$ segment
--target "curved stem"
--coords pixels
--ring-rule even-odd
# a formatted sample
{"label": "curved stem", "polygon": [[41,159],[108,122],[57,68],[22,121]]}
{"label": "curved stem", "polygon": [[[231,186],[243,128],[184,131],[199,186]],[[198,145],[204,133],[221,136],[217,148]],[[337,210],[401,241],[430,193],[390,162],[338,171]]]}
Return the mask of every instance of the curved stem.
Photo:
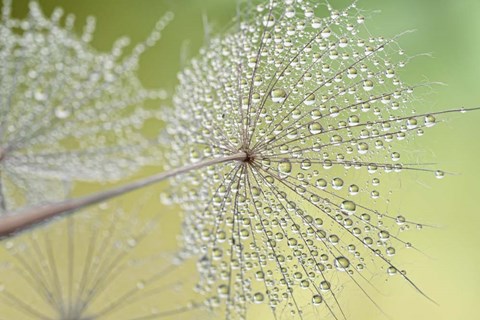
{"label": "curved stem", "polygon": [[2,176],[1,167],[0,170],[0,212],[4,212],[6,209],[5,196],[4,198],[3,187]]}
{"label": "curved stem", "polygon": [[127,193],[184,173],[205,167],[231,161],[243,161],[247,159],[247,155],[244,151],[224,157],[211,159],[192,164],[148,177],[117,187],[90,195],[74,199],[70,199],[55,203],[47,204],[24,209],[14,212],[9,212],[0,218],[0,237],[10,236],[19,231],[23,230],[40,223],[48,219],[92,205]]}

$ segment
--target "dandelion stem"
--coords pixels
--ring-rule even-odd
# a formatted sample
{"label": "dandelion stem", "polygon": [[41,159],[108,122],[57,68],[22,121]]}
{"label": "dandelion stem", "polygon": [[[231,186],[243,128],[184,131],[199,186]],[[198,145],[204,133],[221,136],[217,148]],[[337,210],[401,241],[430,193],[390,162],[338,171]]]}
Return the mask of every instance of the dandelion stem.
{"label": "dandelion stem", "polygon": [[6,210],[6,206],[5,199],[3,191],[3,184],[1,178],[1,171],[0,173],[0,212],[2,212]]}
{"label": "dandelion stem", "polygon": [[222,163],[233,161],[242,161],[247,159],[247,154],[244,152],[239,152],[228,156],[205,160],[200,162],[154,175],[117,187],[90,195],[74,199],[70,199],[55,203],[51,203],[24,209],[13,212],[7,212],[4,216],[0,218],[0,237],[10,236],[17,232],[43,222],[48,219],[61,215],[68,212],[72,212],[80,209],[127,193],[184,173],[206,167]]}

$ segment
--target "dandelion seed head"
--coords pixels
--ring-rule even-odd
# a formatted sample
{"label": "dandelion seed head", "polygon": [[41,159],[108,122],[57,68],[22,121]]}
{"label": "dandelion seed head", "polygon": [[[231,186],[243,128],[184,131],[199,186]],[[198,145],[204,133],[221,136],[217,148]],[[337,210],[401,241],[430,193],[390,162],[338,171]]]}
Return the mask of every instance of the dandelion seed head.
{"label": "dandelion seed head", "polygon": [[[211,307],[223,310],[229,317],[247,318],[247,306],[254,304],[268,305],[276,318],[301,318],[326,313],[336,320],[348,318],[338,296],[344,281],[353,283],[365,298],[378,306],[368,290],[369,276],[367,271],[380,264],[384,274],[399,276],[423,294],[404,271],[400,272],[392,260],[399,249],[413,247],[399,235],[416,224],[402,216],[388,210],[392,193],[390,182],[406,171],[426,171],[440,178],[444,173],[403,161],[404,157],[398,146],[409,141],[437,123],[436,114],[417,114],[413,112],[415,86],[406,85],[396,75],[409,61],[397,43],[397,37],[390,39],[370,35],[364,26],[365,18],[355,2],[343,10],[336,10],[327,3],[303,0],[271,0],[248,5],[234,28],[211,41],[179,76],[179,84],[174,98],[175,108],[167,118],[167,140],[172,149],[167,157],[170,166],[174,167],[244,152],[244,159],[202,169],[174,180],[171,197],[185,212],[183,231],[185,255],[199,255],[198,268],[202,277],[196,289],[210,297]],[[304,308],[305,300],[311,308]]]}
{"label": "dandelion seed head", "polygon": [[[60,219],[48,225],[2,243],[0,269],[2,273],[0,280],[0,307],[2,311],[1,318],[6,317],[10,319],[93,320],[120,319],[128,320],[141,319],[157,319],[181,317],[187,319],[194,315],[202,317],[201,305],[188,299],[195,299],[194,295],[185,296],[184,285],[189,286],[190,278],[185,276],[184,265],[171,263],[171,255],[166,253],[160,254],[151,252],[145,244],[146,239],[158,234],[158,225],[153,221],[144,222],[131,216],[137,212],[127,212],[115,206],[103,204],[80,214]],[[163,237],[154,237],[157,241]]]}
{"label": "dandelion seed head", "polygon": [[146,121],[156,117],[156,112],[147,107],[148,100],[165,98],[165,91],[158,89],[153,90],[144,88],[137,75],[139,56],[160,38],[161,31],[172,18],[172,14],[166,14],[157,24],[153,32],[145,41],[134,46],[129,54],[124,53],[129,43],[128,39],[122,38],[115,42],[111,51],[106,53],[100,52],[91,46],[96,20],[92,17],[87,19],[82,34],[78,35],[73,31],[75,17],[69,14],[63,20],[63,10],[56,8],[50,17],[45,16],[36,1],[30,1],[28,17],[16,18],[11,16],[11,1],[4,1],[0,26],[1,47],[0,56],[2,63],[0,70],[0,168],[2,209],[13,208],[26,199],[35,202],[47,199],[62,198],[61,182],[73,180],[92,181],[107,181],[121,178],[133,172],[145,164],[154,163],[156,156],[148,152],[152,143],[140,131]]}

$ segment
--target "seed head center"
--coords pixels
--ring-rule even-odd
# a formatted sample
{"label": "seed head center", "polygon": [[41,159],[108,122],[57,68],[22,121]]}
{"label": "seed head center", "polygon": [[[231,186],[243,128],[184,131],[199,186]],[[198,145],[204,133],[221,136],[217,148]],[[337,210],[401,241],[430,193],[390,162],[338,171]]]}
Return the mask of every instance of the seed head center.
{"label": "seed head center", "polygon": [[245,158],[241,161],[247,164],[251,164],[255,161],[255,157],[256,157],[255,153],[250,150],[241,150],[246,154]]}

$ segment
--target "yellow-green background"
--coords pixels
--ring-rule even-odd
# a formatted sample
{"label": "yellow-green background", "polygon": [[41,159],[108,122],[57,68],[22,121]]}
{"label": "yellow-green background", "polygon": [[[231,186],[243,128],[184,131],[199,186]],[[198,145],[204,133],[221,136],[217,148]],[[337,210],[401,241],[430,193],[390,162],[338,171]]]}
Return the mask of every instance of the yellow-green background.
{"label": "yellow-green background", "polygon": [[[480,168],[478,160],[480,156],[480,112],[463,115],[456,114],[446,117],[447,121],[429,131],[412,146],[415,151],[438,163],[441,168],[458,174],[437,181],[428,174],[421,174],[404,177],[401,190],[394,198],[411,219],[433,223],[441,228],[423,230],[413,236],[415,245],[432,258],[411,252],[410,259],[401,261],[410,275],[439,305],[431,303],[402,281],[389,281],[386,285],[378,284],[385,295],[376,295],[375,299],[392,319],[478,319],[480,288]],[[443,82],[447,86],[434,86],[418,105],[418,111],[439,110],[456,107],[473,107],[480,104],[480,0],[360,0],[359,6],[370,11],[367,27],[373,34],[391,36],[406,30],[415,29],[414,33],[402,37],[399,42],[409,55],[431,52],[432,56],[415,59],[401,75],[411,84],[424,80]],[[93,45],[100,50],[108,50],[115,39],[126,34],[136,43],[148,35],[157,20],[168,10],[175,12],[175,19],[164,31],[161,41],[142,56],[140,75],[147,87],[165,87],[169,92],[173,92],[176,82],[176,73],[182,67],[181,52],[186,52],[188,57],[194,56],[204,41],[203,15],[219,30],[235,15],[236,0],[40,0],[40,5],[49,13],[56,5],[77,16],[77,29],[81,31],[81,23],[87,15],[96,15],[97,25]],[[387,319],[362,298],[361,303],[344,292],[347,311],[351,319]],[[156,199],[149,202],[150,210],[168,212],[171,216],[162,222],[168,243],[163,243],[163,247],[173,248],[175,236],[179,229],[175,209],[163,208]],[[15,15],[21,15],[26,9],[27,0],[14,0]],[[333,5],[341,8],[347,1],[330,0]]]}

